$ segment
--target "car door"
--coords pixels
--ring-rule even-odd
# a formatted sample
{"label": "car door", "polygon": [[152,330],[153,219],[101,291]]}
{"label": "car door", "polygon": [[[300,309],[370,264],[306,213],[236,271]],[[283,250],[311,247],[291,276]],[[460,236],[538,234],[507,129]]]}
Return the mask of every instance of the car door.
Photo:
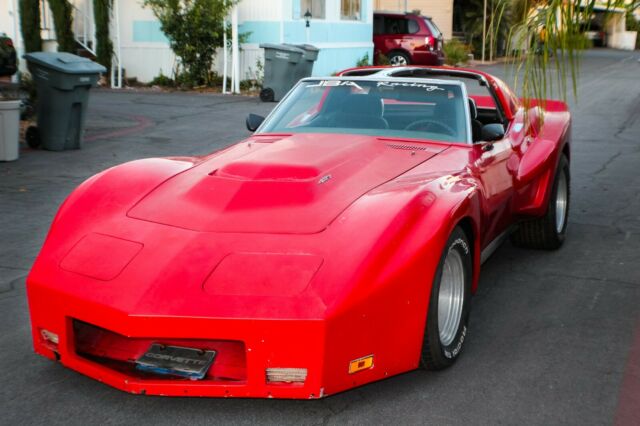
{"label": "car door", "polygon": [[478,142],[474,147],[474,159],[472,167],[481,184],[481,192],[483,196],[483,230],[482,243],[483,247],[492,241],[508,228],[512,221],[511,201],[513,196],[513,173],[510,166],[510,159],[515,155],[511,136],[508,131],[503,139],[492,142]]}

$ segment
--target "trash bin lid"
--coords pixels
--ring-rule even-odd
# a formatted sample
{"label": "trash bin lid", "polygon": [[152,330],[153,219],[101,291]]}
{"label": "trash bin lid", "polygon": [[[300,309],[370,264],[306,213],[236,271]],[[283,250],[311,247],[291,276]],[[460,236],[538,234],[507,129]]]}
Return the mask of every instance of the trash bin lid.
{"label": "trash bin lid", "polygon": [[86,58],[64,52],[32,52],[24,55],[25,59],[42,67],[55,70],[62,73],[73,74],[96,74],[106,72],[106,68],[99,64]]}
{"label": "trash bin lid", "polygon": [[291,45],[283,44],[282,44],[263,43],[259,45],[260,48],[269,49],[279,50],[284,51],[296,53],[305,53],[299,48]]}
{"label": "trash bin lid", "polygon": [[294,45],[297,47],[308,51],[315,52],[319,52],[320,49],[315,46],[308,44],[300,44],[298,45]]}

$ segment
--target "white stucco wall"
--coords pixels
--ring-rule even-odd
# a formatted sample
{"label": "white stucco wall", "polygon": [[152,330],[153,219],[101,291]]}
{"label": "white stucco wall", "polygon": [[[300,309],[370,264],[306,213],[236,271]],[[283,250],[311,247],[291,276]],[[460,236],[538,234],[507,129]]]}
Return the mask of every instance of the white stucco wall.
{"label": "white stucco wall", "polygon": [[134,36],[134,23],[154,22],[156,20],[151,10],[144,8],[140,0],[119,0],[121,58],[127,77],[134,77],[144,82],[150,81],[161,73],[167,76],[172,76],[175,65],[175,56],[166,42],[160,41],[137,41]]}

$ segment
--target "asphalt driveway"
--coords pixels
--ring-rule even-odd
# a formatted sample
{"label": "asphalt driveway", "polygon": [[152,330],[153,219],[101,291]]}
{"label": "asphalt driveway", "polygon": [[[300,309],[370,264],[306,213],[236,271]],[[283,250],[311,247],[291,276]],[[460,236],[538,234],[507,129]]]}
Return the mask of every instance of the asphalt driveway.
{"label": "asphalt driveway", "polygon": [[[167,398],[128,395],[32,354],[24,279],[41,245],[58,206],[75,186],[95,172],[126,161],[143,157],[204,154],[245,137],[244,118],[248,112],[265,113],[272,107],[253,98],[212,95],[95,91],[91,100],[85,149],[60,153],[23,150],[20,161],[0,165],[0,424],[418,424],[619,424],[640,425],[640,66],[638,53],[593,49],[583,59],[579,85],[579,103],[573,102],[572,202],[568,239],[561,251],[546,252],[518,249],[506,242],[483,267],[479,291],[474,300],[469,337],[462,357],[453,369],[436,373],[416,371],[318,401],[243,400]],[[509,71],[503,65],[487,68],[501,76]]]}

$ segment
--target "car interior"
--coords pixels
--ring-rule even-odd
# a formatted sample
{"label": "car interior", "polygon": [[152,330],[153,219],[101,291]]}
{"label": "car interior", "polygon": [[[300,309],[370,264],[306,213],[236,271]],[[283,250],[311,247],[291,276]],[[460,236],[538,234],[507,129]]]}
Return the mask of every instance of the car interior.
{"label": "car interior", "polygon": [[[458,72],[453,73],[449,70],[445,70],[424,68],[414,68],[416,69],[403,70],[393,74],[395,77],[409,77],[414,78],[423,77],[427,78],[429,77],[444,80],[461,81],[465,84],[469,98],[469,108],[470,112],[473,141],[477,142],[481,140],[481,135],[482,127],[489,124],[504,124],[503,113],[496,107],[497,102],[494,98],[492,93],[485,84],[474,75],[468,75]],[[380,70],[372,67],[368,69],[359,69],[342,74],[345,76],[365,76],[374,74]],[[387,114],[394,116],[393,106],[390,108],[385,105],[385,119]],[[422,113],[427,113],[427,111],[422,111]]]}

